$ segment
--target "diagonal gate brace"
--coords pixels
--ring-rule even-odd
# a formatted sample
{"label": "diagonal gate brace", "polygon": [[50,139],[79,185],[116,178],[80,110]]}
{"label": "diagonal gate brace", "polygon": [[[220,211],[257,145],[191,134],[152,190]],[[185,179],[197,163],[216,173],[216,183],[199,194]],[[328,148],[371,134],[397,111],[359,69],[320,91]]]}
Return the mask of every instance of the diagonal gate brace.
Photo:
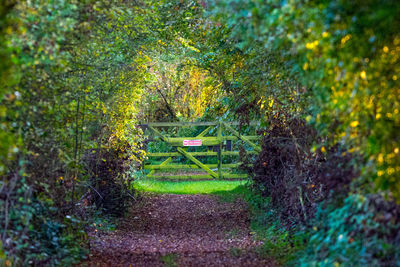
{"label": "diagonal gate brace", "polygon": [[179,153],[180,153],[201,168],[211,175],[212,177],[216,179],[218,178],[218,174],[213,171],[208,167],[202,163],[194,157],[184,150],[182,148],[178,147],[177,149]]}
{"label": "diagonal gate brace", "polygon": [[223,122],[223,124],[225,127],[227,129],[232,132],[235,136],[243,141],[252,147],[255,151],[260,152],[261,152],[261,147],[250,141],[247,137],[240,135],[240,133],[232,128],[227,123]]}

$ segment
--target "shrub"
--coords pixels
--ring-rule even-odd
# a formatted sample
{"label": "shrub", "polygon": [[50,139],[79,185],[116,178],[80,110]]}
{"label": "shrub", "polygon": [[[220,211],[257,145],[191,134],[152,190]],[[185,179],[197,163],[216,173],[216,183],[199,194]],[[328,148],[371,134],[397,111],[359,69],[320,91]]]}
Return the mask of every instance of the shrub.
{"label": "shrub", "polygon": [[266,131],[261,152],[256,160],[252,171],[253,181],[262,190],[264,197],[271,197],[271,205],[276,209],[280,209],[280,217],[286,225],[293,226],[300,222],[304,222],[313,217],[318,203],[328,197],[332,190],[337,194],[345,192],[356,173],[354,169],[347,164],[353,157],[349,154],[344,155],[340,147],[336,146],[328,150],[323,146],[314,153],[311,152],[314,140],[318,140],[315,130],[300,119],[295,118],[287,122],[282,119],[272,118]]}
{"label": "shrub", "polygon": [[130,201],[134,200],[134,190],[131,184],[132,181],[127,174],[131,164],[133,164],[131,158],[125,150],[118,148],[109,148],[89,150],[85,157],[86,171],[89,176],[89,193],[86,197],[94,204],[106,214],[117,216],[122,216],[128,207],[129,207]]}
{"label": "shrub", "polygon": [[381,196],[374,194],[367,195],[357,194],[351,194],[341,203],[337,203],[337,199],[327,201],[319,206],[315,219],[312,223],[313,227],[310,238],[305,251],[300,254],[300,263],[305,265],[324,266],[331,266],[335,264],[342,264],[345,266],[359,266],[363,265],[374,266],[394,266],[400,264],[400,252],[399,248],[400,242],[400,206],[396,205],[395,202],[386,200]]}
{"label": "shrub", "polygon": [[86,250],[82,249],[82,245],[85,241],[85,236],[82,222],[71,215],[67,215],[61,216],[59,210],[54,205],[53,200],[34,193],[31,187],[27,185],[24,179],[16,175],[8,182],[3,182],[1,187],[0,196],[0,222],[2,247],[5,251],[4,255],[0,259],[0,264],[6,266],[26,266],[31,265],[36,266],[51,265],[49,266],[60,265],[69,266],[78,262],[86,254]]}

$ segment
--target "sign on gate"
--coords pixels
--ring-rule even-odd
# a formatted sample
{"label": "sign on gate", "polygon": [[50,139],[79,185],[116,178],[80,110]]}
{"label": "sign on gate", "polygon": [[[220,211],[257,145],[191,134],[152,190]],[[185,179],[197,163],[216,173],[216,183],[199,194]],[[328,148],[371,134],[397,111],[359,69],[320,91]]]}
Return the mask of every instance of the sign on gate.
{"label": "sign on gate", "polygon": [[202,140],[183,140],[183,146],[202,146]]}

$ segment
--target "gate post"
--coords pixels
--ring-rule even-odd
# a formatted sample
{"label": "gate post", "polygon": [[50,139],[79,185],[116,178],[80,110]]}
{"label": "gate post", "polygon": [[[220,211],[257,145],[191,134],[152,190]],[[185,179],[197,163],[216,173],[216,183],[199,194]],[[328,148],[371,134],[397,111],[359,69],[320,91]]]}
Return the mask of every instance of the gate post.
{"label": "gate post", "polygon": [[219,121],[218,126],[217,137],[219,142],[218,153],[218,178],[220,179],[224,178],[222,176],[222,160],[221,156],[222,146],[222,123],[220,122]]}

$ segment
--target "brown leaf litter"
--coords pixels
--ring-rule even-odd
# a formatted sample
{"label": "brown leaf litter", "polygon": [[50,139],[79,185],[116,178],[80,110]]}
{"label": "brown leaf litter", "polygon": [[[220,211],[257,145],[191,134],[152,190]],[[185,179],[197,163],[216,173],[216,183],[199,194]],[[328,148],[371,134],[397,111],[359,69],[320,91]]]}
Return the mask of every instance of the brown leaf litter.
{"label": "brown leaf litter", "polygon": [[218,197],[210,195],[182,195],[165,194],[161,195],[144,195],[141,200],[133,206],[128,216],[120,220],[116,230],[111,232],[90,232],[90,258],[80,266],[232,266],[274,266],[277,264],[272,260],[259,257],[254,251],[257,246],[262,245],[261,241],[255,241],[249,231],[249,216],[246,204],[239,199],[231,203],[220,202]]}

